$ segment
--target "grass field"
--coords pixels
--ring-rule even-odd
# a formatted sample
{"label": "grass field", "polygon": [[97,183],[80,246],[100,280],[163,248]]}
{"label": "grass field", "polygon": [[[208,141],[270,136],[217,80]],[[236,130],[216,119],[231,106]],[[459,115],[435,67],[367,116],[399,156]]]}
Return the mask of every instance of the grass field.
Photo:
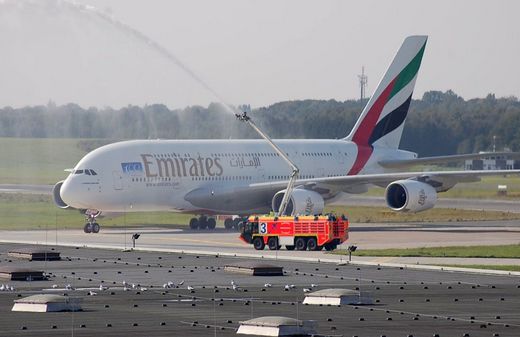
{"label": "grass field", "polygon": [[53,184],[60,180],[64,179],[68,174],[63,169],[73,168],[82,157],[89,151],[112,141],[108,140],[86,139],[64,139],[40,138],[36,139],[28,138],[0,138],[0,183],[25,184]]}
{"label": "grass field", "polygon": [[76,164],[86,152],[78,147],[78,139],[38,139],[16,138],[0,138],[0,173],[0,183],[4,183],[49,184],[53,184],[67,176],[63,169],[74,167]]}
{"label": "grass field", "polygon": [[[408,257],[447,257],[470,258],[520,258],[520,244],[516,245],[482,246],[457,246],[439,247],[417,248],[395,249],[360,250],[355,252],[356,256]],[[349,253],[343,250],[332,252],[335,254],[347,254]]]}
{"label": "grass field", "polygon": [[[47,227],[70,228],[77,228],[82,226],[85,218],[76,210],[65,210],[57,208],[54,204],[50,195],[7,193],[0,193],[0,229],[39,229]],[[495,220],[520,219],[520,213],[469,211],[465,211],[449,209],[440,209],[436,208],[422,213],[411,215],[395,213],[383,207],[341,207],[337,206],[326,209],[337,214],[347,214],[351,223],[370,222],[415,222],[473,220]],[[184,225],[188,223],[191,215],[168,212],[147,212],[145,213],[128,213],[101,219],[103,226],[126,226],[149,225],[171,226]]]}
{"label": "grass field", "polygon": [[520,219],[520,213],[515,213],[495,211],[467,210],[435,208],[419,213],[401,213],[395,212],[385,207],[380,207],[358,206],[355,207],[343,206],[326,207],[326,213],[331,211],[337,214],[346,214],[351,223],[378,223],[411,222],[434,222],[438,221],[449,222],[487,220],[513,220]]}
{"label": "grass field", "polygon": [[[9,193],[1,193],[0,198],[0,229],[9,230],[32,229],[54,228],[57,227],[61,229],[68,228],[82,228],[84,222],[84,216],[76,210],[60,209],[55,206],[50,196],[44,195],[23,194]],[[187,224],[191,217],[190,215],[167,212],[151,212],[147,213],[129,213],[111,217],[105,217],[99,220],[103,226],[113,227],[114,226],[124,226],[128,227],[146,224],[150,225],[171,226],[181,224]]]}
{"label": "grass field", "polygon": [[481,269],[493,270],[512,271],[516,272],[520,271],[520,265],[458,265],[448,264],[446,265],[440,265],[438,266],[445,267],[453,267],[462,268]]}

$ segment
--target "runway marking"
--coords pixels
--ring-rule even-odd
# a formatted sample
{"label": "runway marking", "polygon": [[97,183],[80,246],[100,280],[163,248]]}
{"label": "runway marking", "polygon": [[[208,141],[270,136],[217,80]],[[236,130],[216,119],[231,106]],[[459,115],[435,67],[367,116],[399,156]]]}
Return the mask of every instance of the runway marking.
{"label": "runway marking", "polygon": [[375,259],[372,261],[375,263],[383,263],[390,262],[396,259],[395,257],[383,257]]}
{"label": "runway marking", "polygon": [[[248,246],[247,244],[233,243],[211,240],[193,239],[189,239],[185,238],[175,237],[175,232],[171,232],[171,236],[167,237],[160,236],[161,234],[151,232],[147,233],[145,231],[146,236],[152,241],[151,243],[153,244],[153,240],[166,241],[177,241],[195,243],[203,243],[211,245],[222,245],[232,247],[238,247],[243,248]],[[86,235],[83,233],[74,233],[70,232],[72,233],[67,233],[67,235],[74,236],[79,236],[83,237]],[[120,234],[124,235],[123,231],[122,233],[112,233],[108,235]],[[130,230],[126,235],[131,234]],[[104,237],[102,233],[99,237]],[[236,241],[239,241],[238,237]],[[185,233],[181,235],[186,235]],[[158,235],[159,237],[154,237]]]}
{"label": "runway marking", "polygon": [[163,241],[179,241],[195,243],[204,243],[214,245],[223,245],[233,247],[247,247],[247,245],[245,244],[238,244],[225,242],[217,241],[206,240],[196,239],[187,239],[177,238],[169,237],[171,238],[158,237],[160,238],[155,238],[155,239]]}

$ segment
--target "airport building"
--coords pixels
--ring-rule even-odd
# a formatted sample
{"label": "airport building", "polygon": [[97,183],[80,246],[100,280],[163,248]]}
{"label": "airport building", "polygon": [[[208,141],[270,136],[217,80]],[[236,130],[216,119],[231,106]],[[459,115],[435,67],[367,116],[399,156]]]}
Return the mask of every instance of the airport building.
{"label": "airport building", "polygon": [[[490,152],[480,151],[479,154],[484,154],[489,153],[489,156],[479,159],[465,160],[465,170],[511,170],[520,168],[520,160],[516,159],[516,160],[506,154],[506,155],[502,152],[499,154],[495,154],[495,152]],[[511,152],[508,148],[505,152]]]}

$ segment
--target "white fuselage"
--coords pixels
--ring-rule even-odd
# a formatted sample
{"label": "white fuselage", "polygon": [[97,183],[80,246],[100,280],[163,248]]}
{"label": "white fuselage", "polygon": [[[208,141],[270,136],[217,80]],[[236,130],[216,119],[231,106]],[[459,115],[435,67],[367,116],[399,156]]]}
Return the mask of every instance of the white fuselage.
{"label": "white fuselage", "polygon": [[[241,210],[225,211],[217,209],[203,210],[193,205],[185,199],[186,194],[198,188],[244,187],[257,183],[288,181],[291,170],[264,140],[137,140],[120,142],[104,146],[89,153],[78,163],[61,187],[61,196],[64,202],[75,208],[96,210],[108,212],[157,211],[174,211],[191,213],[208,212],[219,214],[231,213],[236,214]],[[345,140],[275,140],[276,143],[300,169],[299,179],[307,179],[347,175],[355,160],[358,149],[356,144]],[[410,158],[411,153],[404,151],[376,147],[361,173],[384,173],[383,168],[376,163],[382,159]]]}

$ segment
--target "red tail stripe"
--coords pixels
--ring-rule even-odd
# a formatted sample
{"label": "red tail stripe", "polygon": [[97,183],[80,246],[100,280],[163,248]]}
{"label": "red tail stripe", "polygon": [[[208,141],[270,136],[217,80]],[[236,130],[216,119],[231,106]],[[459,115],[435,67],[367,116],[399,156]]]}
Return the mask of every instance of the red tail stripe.
{"label": "red tail stripe", "polygon": [[368,146],[359,146],[358,144],[358,151],[357,155],[356,160],[347,175],[355,175],[359,173],[363,168],[370,157],[373,151],[372,147]]}
{"label": "red tail stripe", "polygon": [[347,175],[356,175],[361,171],[369,159],[373,151],[372,146],[368,142],[383,109],[387,102],[396,81],[395,77],[376,100],[362,121],[352,139],[354,143],[356,143],[358,150],[355,162],[349,171]]}
{"label": "red tail stripe", "polygon": [[384,107],[386,104],[396,81],[395,77],[376,100],[365,117],[362,121],[355,133],[352,140],[358,145],[368,145],[368,141]]}

